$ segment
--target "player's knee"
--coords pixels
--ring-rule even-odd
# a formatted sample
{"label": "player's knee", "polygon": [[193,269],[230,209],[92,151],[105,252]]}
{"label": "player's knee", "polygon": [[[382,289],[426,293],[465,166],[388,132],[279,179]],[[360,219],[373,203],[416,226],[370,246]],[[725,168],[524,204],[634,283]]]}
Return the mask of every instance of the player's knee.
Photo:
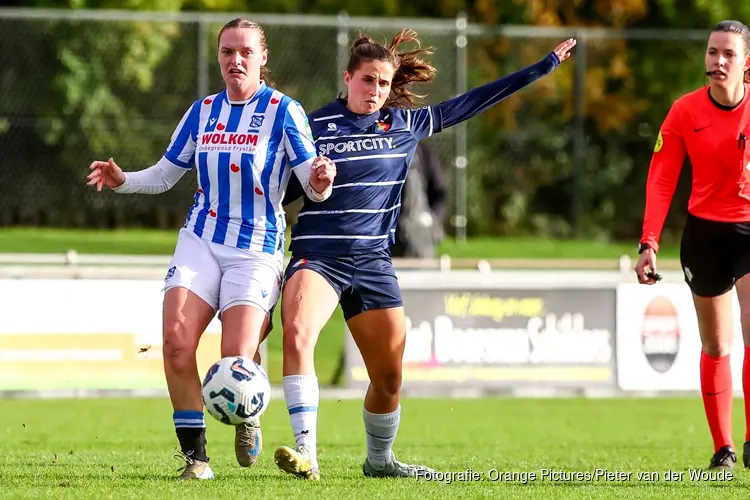
{"label": "player's knee", "polygon": [[190,336],[188,327],[183,319],[177,319],[165,323],[163,346],[163,356],[165,362],[175,369],[179,369],[190,365],[190,363],[194,363],[196,351],[194,343],[190,341]]}
{"label": "player's knee", "polygon": [[284,351],[301,358],[313,356],[314,354],[315,345],[318,334],[314,329],[306,325],[301,321],[294,320],[288,324],[284,324],[283,341],[283,345]]}
{"label": "player's knee", "polygon": [[730,354],[732,349],[732,344],[731,340],[719,338],[711,338],[703,341],[703,350],[708,356],[716,358],[725,356]]}
{"label": "player's knee", "polygon": [[750,345],[750,310],[746,310],[741,313],[740,321],[741,319],[741,328],[746,345]]}
{"label": "player's knee", "polygon": [[400,370],[385,370],[374,375],[371,384],[376,392],[386,397],[395,397],[399,395],[401,387],[402,378]]}

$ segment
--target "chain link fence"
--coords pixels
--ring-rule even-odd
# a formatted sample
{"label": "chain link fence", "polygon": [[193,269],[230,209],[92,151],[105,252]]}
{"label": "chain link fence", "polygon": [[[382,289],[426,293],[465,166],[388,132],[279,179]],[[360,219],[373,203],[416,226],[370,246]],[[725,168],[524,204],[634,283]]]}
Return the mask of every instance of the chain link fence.
{"label": "chain link fence", "polygon": [[[567,236],[583,232],[592,237],[631,237],[639,231],[645,176],[657,130],[674,97],[700,85],[706,32],[619,32],[591,29],[484,26],[468,24],[463,16],[452,20],[351,18],[343,16],[252,15],[265,29],[269,51],[270,76],[278,89],[299,100],[309,112],[331,101],[343,88],[343,73],[350,44],[360,31],[386,42],[403,26],[416,29],[424,45],[436,49],[432,61],[439,71],[433,83],[417,90],[428,95],[426,103],[436,103],[540,60],[567,36],[580,38],[574,56],[553,74],[466,123],[450,128],[428,140],[438,148],[451,189],[449,214],[445,228],[460,239],[469,234],[539,234]],[[0,15],[0,91],[5,98],[0,102],[0,225],[33,225],[63,227],[180,227],[196,189],[194,175],[188,175],[169,192],[158,196],[100,194],[84,185],[90,161],[112,157],[126,170],[144,169],[159,160],[179,119],[194,100],[223,88],[216,55],[218,29],[235,15],[95,11],[1,10]],[[686,190],[684,181],[677,198],[684,201]]]}

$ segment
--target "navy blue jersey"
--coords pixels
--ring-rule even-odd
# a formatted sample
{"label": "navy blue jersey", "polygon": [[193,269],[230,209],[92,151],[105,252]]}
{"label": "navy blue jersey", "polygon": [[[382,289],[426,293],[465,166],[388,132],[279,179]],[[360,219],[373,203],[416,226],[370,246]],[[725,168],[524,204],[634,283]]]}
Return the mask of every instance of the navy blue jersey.
{"label": "navy blue jersey", "polygon": [[[473,117],[552,71],[561,61],[551,52],[545,59],[513,74],[489,83],[435,106],[428,106],[410,109],[384,108],[369,115],[358,115],[347,109],[345,101],[339,99],[308,115],[318,154],[327,156],[335,162],[337,169],[332,195],[325,202],[313,202],[306,198],[297,222],[293,227],[290,249],[295,256],[316,255],[336,257],[371,253],[386,249],[393,244],[403,185],[418,142],[449,127]],[[285,203],[302,193],[301,187],[292,180]]]}

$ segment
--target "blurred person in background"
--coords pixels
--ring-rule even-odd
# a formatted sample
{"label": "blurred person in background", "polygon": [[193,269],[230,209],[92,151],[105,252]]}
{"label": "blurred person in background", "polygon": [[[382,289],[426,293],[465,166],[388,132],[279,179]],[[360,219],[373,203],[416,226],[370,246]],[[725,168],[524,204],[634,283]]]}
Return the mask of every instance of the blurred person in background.
{"label": "blurred person in background", "polygon": [[750,276],[750,150],[747,143],[750,131],[750,29],[739,21],[723,21],[715,26],[709,36],[705,56],[705,67],[709,82],[707,86],[682,96],[674,102],[661,127],[653,153],[646,188],[646,202],[642,236],[639,247],[640,257],[634,269],[641,284],[654,284],[659,278],[656,263],[660,235],[676,188],[683,163],[687,154],[692,166],[692,190],[687,209],[688,213],[680,248],[680,260],[685,280],[692,293],[702,345],[700,360],[700,382],[705,412],[714,445],[714,453],[708,466],[713,469],[729,469],[735,467],[736,457],[732,436],[732,407],[733,393],[730,361],[733,339],[733,307],[732,290],[736,285],[741,311],[741,323],[745,349],[742,377],[746,423],[743,463],[750,468]]}
{"label": "blurred person in background", "polygon": [[[271,313],[278,300],[282,275],[285,221],[281,201],[293,171],[308,199],[319,202],[329,197],[336,168],[328,158],[316,157],[314,143],[303,108],[294,100],[271,87],[267,80],[267,47],[264,31],[257,23],[244,19],[233,19],[221,29],[218,39],[218,61],[227,89],[196,101],[181,118],[164,155],[155,166],[136,172],[123,172],[113,159],[92,162],[87,185],[106,186],[118,193],[160,194],[173,187],[186,172],[197,167],[198,185],[195,201],[179,234],[174,254],[165,279],[163,311],[163,354],[166,380],[173,408],[173,420],[185,464],[180,479],[210,479],[214,477],[206,450],[206,429],[196,355],[199,339],[217,312],[222,322],[221,357],[242,356],[260,362],[258,347],[269,331]],[[259,420],[235,428],[235,455],[240,466],[249,467],[257,461],[262,445]]]}
{"label": "blurred person in background", "polygon": [[400,210],[395,233],[395,241],[390,250],[392,257],[416,258],[430,259],[436,257],[437,247],[444,237],[443,223],[446,209],[446,185],[439,155],[434,145],[429,142],[422,141],[418,144],[403,187]]}

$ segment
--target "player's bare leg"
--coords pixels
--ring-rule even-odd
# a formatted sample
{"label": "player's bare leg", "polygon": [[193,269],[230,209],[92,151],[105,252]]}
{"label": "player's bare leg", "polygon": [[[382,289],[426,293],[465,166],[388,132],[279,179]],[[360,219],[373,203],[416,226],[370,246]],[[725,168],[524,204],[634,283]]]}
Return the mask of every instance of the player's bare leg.
{"label": "player's bare leg", "polygon": [[[229,307],[222,312],[222,326],[221,357],[240,356],[253,359],[260,365],[259,347],[261,339],[261,332],[266,332],[269,321],[269,315],[264,311],[254,306],[242,304]],[[262,437],[259,419],[254,419],[250,422],[235,426],[235,454],[238,464],[243,467],[250,467],[256,463],[262,449]]]}
{"label": "player's bare leg", "polygon": [[730,360],[733,330],[731,291],[716,297],[700,297],[693,294],[702,345],[700,365],[701,386],[706,416],[714,444],[714,454],[708,468],[733,468],[737,460],[731,434],[732,428],[731,421],[732,401],[733,397]]}
{"label": "player's bare leg", "polygon": [[745,441],[743,447],[743,464],[745,468],[750,468],[750,275],[746,275],[736,281],[737,294],[740,306],[741,314],[741,325],[744,343],[744,355],[742,375],[742,379],[744,396],[745,422],[746,428]]}
{"label": "player's bare leg", "polygon": [[182,287],[168,289],[165,294],[163,306],[163,352],[165,375],[174,413],[173,417],[185,464],[180,479],[213,479],[213,472],[209,466],[206,451],[205,422],[203,416],[203,403],[201,395],[201,385],[196,362],[196,352],[199,340],[215,313],[212,307],[192,292]]}
{"label": "player's bare leg", "polygon": [[363,413],[368,451],[363,467],[363,473],[370,477],[415,477],[420,474],[427,474],[434,471],[424,466],[405,464],[397,460],[392,449],[397,434],[400,421],[400,394],[402,375],[402,362],[406,337],[404,312],[403,307],[364,311],[347,322],[352,336],[362,355],[370,380],[364,403]]}
{"label": "player's bare leg", "polygon": [[317,424],[317,409],[319,402],[319,388],[314,365],[314,351],[320,332],[338,305],[338,295],[328,282],[316,272],[308,269],[301,269],[293,274],[286,283],[282,295],[283,357],[284,393],[297,446],[293,447],[282,446],[275,451],[274,458],[277,466],[283,471],[304,479],[318,480],[320,476],[316,450]]}

